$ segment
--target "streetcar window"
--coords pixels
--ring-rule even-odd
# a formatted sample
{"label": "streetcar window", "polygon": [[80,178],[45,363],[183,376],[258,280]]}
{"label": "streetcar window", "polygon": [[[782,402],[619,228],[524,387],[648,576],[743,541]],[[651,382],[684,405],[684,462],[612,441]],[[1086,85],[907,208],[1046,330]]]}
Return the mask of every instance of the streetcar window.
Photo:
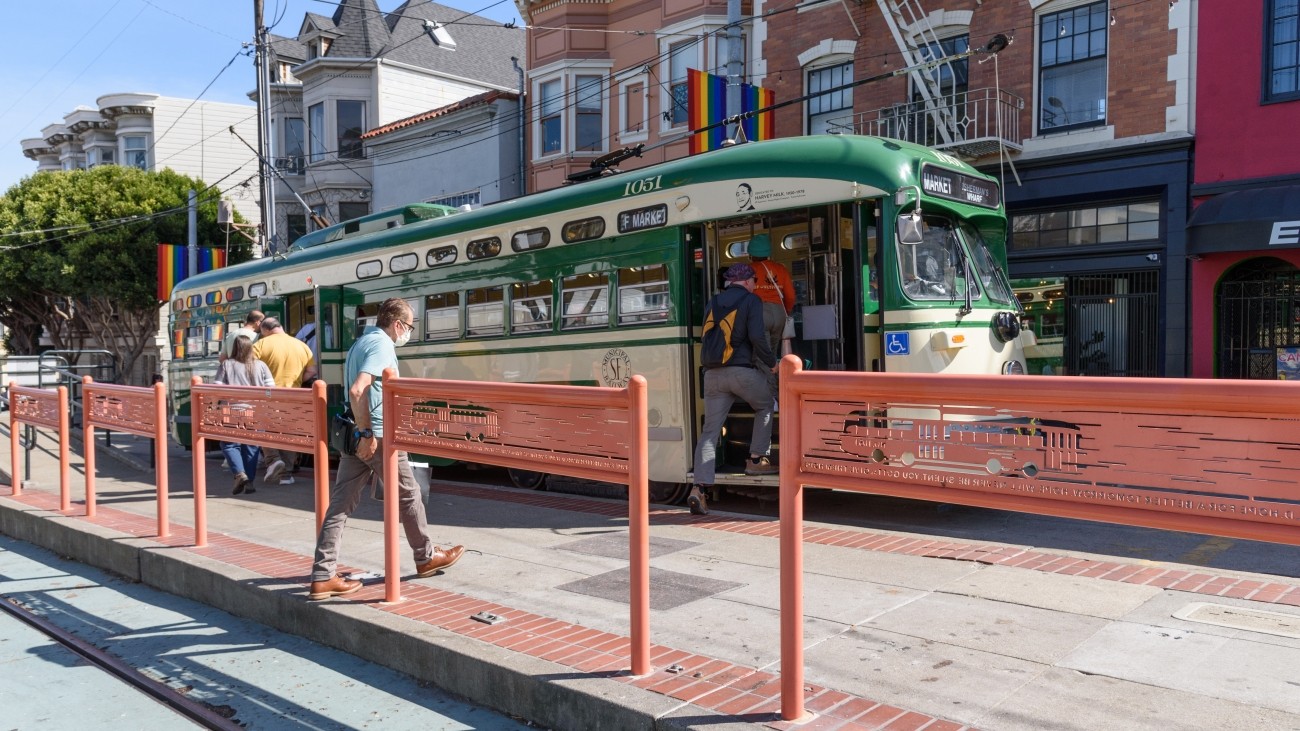
{"label": "streetcar window", "polygon": [[732,242],[726,249],[726,255],[728,259],[738,259],[747,256],[748,252],[748,240]]}
{"label": "streetcar window", "polygon": [[379,303],[368,303],[357,306],[355,313],[355,330],[354,339],[359,337],[363,334],[366,327],[373,326],[377,324],[377,315],[380,305]]}
{"label": "streetcar window", "polygon": [[264,282],[261,282],[250,285],[248,292],[250,298],[258,298],[266,295],[267,290],[267,286]]}
{"label": "streetcar window", "polygon": [[203,301],[202,296],[197,294],[189,296],[188,305],[191,308],[197,308],[203,306]]}
{"label": "streetcar window", "polygon": [[454,263],[457,259],[458,252],[455,246],[450,245],[434,248],[429,250],[426,255],[426,266],[432,267],[448,265]]}
{"label": "streetcar window", "polygon": [[471,241],[467,245],[467,258],[470,260],[475,260],[493,257],[497,256],[501,250],[501,240],[497,237],[491,237],[489,238]]}
{"label": "streetcar window", "polygon": [[418,256],[414,253],[409,253],[391,257],[389,263],[389,268],[392,273],[399,273],[413,270],[417,268],[418,264]]}
{"label": "streetcar window", "polygon": [[609,277],[608,273],[588,273],[564,278],[562,285],[562,298],[564,313],[562,329],[576,329],[608,326]]}
{"label": "streetcar window", "polygon": [[466,294],[466,305],[467,335],[471,337],[480,337],[504,334],[504,289],[500,286],[469,290]]}
{"label": "streetcar window", "polygon": [[382,273],[382,262],[379,260],[368,260],[358,264],[356,268],[356,277],[359,279],[372,278],[378,276]]}
{"label": "streetcar window", "polygon": [[964,295],[967,284],[963,260],[964,254],[950,220],[935,216],[926,216],[923,222],[922,231],[922,242],[918,244],[898,244],[896,248],[903,282],[903,290],[912,300],[939,300],[953,302],[959,297]]}
{"label": "streetcar window", "polygon": [[550,331],[552,320],[553,284],[550,279],[525,283],[516,283],[511,285],[511,333]]}
{"label": "streetcar window", "polygon": [[205,328],[201,325],[188,327],[185,332],[185,347],[186,357],[192,359],[205,357],[206,353],[204,342]]}
{"label": "streetcar window", "polygon": [[670,304],[667,265],[660,264],[651,266],[619,269],[617,279],[619,291],[619,324],[626,324],[668,321]]}
{"label": "streetcar window", "polygon": [[241,285],[227,289],[226,294],[226,302],[236,302],[241,301],[244,297],[244,289]]}
{"label": "streetcar window", "polygon": [[322,348],[328,350],[334,350],[339,347],[335,336],[335,325],[338,320],[338,304],[331,303],[326,305],[322,313],[323,338],[320,343]]}
{"label": "streetcar window", "polygon": [[206,293],[205,299],[206,305],[214,305],[222,303],[222,292],[218,290]]}
{"label": "streetcar window", "polygon": [[786,235],[782,239],[781,244],[781,248],[785,250],[791,250],[808,248],[809,236],[807,232],[800,232]]}
{"label": "streetcar window", "polygon": [[450,292],[426,296],[425,305],[426,340],[437,340],[454,339],[460,337],[461,325],[460,296],[459,292]]}
{"label": "streetcar window", "polygon": [[597,239],[604,235],[605,223],[603,217],[593,217],[563,224],[562,237],[565,243],[569,243]]}
{"label": "streetcar window", "polygon": [[206,355],[211,356],[215,356],[220,353],[224,338],[225,327],[224,324],[215,324],[206,327]]}
{"label": "streetcar window", "polygon": [[186,330],[183,328],[178,328],[172,332],[172,340],[173,358],[178,359],[182,359],[186,357]]}
{"label": "streetcar window", "polygon": [[540,228],[519,232],[514,234],[511,240],[512,249],[517,252],[522,252],[544,248],[549,244],[550,235],[548,228]]}

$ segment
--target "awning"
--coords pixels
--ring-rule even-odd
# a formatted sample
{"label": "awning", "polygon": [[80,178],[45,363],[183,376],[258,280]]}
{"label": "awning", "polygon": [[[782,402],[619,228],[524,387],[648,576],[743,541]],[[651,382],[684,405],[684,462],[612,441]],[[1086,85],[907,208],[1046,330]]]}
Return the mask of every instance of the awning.
{"label": "awning", "polygon": [[1198,206],[1194,211],[1187,225],[1188,234],[1187,251],[1191,254],[1204,254],[1227,251],[1252,251],[1285,248],[1300,248],[1300,184],[1233,191],[1216,195]]}

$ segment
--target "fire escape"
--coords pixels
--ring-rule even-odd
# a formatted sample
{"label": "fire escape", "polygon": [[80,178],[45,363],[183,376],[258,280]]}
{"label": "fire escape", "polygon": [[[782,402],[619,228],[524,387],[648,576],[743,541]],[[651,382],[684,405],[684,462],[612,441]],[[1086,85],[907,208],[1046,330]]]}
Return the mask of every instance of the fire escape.
{"label": "fire escape", "polygon": [[[1000,149],[1018,151],[1022,149],[1019,118],[1025,102],[1015,94],[996,88],[958,89],[957,78],[964,78],[967,58],[955,62],[947,61],[934,66],[909,71],[914,100],[830,121],[831,131],[895,138],[928,146],[970,159],[998,153]],[[906,66],[917,66],[944,56],[943,46],[919,0],[876,0]]]}

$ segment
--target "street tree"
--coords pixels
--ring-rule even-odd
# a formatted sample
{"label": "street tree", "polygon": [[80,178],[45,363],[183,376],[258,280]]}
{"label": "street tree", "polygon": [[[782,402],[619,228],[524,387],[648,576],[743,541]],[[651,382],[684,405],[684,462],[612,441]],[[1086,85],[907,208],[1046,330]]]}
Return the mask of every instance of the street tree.
{"label": "street tree", "polygon": [[154,341],[159,326],[157,279],[157,244],[186,242],[187,192],[198,190],[198,245],[230,248],[231,263],[249,258],[249,247],[240,237],[230,241],[217,222],[218,194],[199,181],[168,170],[155,172],[108,164],[89,170],[36,173],[9,189],[0,200],[0,321],[11,330],[9,347],[16,353],[36,353],[41,331],[60,349],[98,348],[112,352],[122,373],[130,373],[137,359]]}

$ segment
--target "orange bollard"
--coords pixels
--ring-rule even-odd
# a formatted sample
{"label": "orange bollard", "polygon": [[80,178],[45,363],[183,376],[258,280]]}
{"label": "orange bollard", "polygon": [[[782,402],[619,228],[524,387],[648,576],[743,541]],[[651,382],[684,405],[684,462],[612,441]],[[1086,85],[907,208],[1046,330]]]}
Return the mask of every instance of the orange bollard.
{"label": "orange bollard", "polygon": [[60,386],[56,389],[59,415],[58,421],[60,475],[60,510],[66,512],[70,510],[70,447],[69,443],[70,421],[70,415],[68,409],[68,390],[66,386]]}
{"label": "orange bollard", "polygon": [[[96,467],[95,454],[96,449],[95,440],[95,426],[89,414],[87,409],[83,408],[83,440],[85,451],[84,457],[86,517],[95,517],[96,511],[95,474]],[[87,374],[83,379],[83,395],[85,391],[85,386],[92,384],[94,379]],[[86,402],[83,398],[83,407]]]}
{"label": "orange bollard", "polygon": [[161,383],[153,384],[154,393],[155,435],[155,460],[157,503],[157,534],[161,539],[169,536],[168,500],[169,496],[169,477],[167,457],[167,422],[165,386]]}
{"label": "orange bollard", "polygon": [[19,459],[18,454],[21,448],[21,442],[18,429],[19,423],[15,415],[15,390],[17,383],[11,380],[8,385],[10,402],[9,413],[10,418],[11,464],[11,496],[17,496],[21,495],[21,478],[19,472]]}
{"label": "orange bollard", "polygon": [[197,425],[203,396],[193,390],[194,386],[202,385],[202,377],[194,376],[191,381],[191,402],[193,445],[193,486],[195,547],[203,547],[207,546],[206,491],[206,466],[205,459],[206,441]]}

